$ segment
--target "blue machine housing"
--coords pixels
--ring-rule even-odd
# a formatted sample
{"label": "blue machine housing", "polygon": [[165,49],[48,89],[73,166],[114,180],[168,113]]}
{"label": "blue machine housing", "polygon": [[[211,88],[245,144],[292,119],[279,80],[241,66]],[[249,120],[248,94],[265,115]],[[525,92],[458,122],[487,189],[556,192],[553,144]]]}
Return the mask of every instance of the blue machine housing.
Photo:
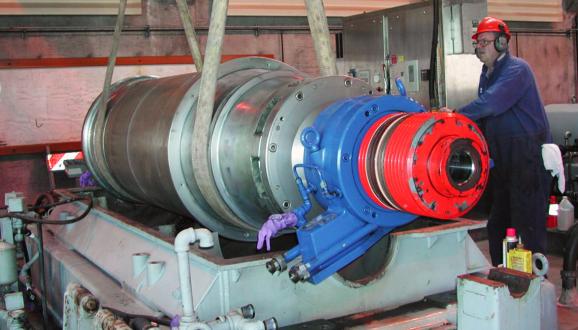
{"label": "blue machine housing", "polygon": [[[405,96],[363,96],[344,100],[333,104],[319,114],[313,125],[302,132],[301,141],[305,148],[304,164],[296,166],[294,170],[299,188],[304,200],[304,205],[294,210],[299,219],[297,234],[299,244],[284,254],[284,258],[287,263],[301,255],[300,264],[296,265],[292,271],[300,271],[302,278],[314,283],[319,283],[363,254],[385,235],[395,228],[413,221],[417,216],[412,214],[386,209],[373,202],[362,188],[358,172],[358,157],[362,140],[372,124],[385,115],[400,112],[425,112],[424,106]],[[306,223],[304,216],[310,210],[309,193],[326,209],[322,214]],[[307,184],[305,188],[298,174],[298,168],[303,168]]]}

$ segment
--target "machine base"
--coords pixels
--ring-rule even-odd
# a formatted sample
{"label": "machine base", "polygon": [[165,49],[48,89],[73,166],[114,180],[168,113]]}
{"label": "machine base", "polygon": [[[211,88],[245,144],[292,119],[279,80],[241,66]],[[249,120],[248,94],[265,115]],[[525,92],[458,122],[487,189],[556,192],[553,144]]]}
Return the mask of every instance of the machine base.
{"label": "machine base", "polygon": [[[457,275],[481,271],[489,268],[488,262],[469,235],[468,230],[483,227],[484,223],[460,219],[436,226],[391,233],[386,265],[367,285],[351,282],[336,274],[317,285],[306,283],[293,283],[285,273],[280,276],[271,276],[264,265],[272,257],[272,253],[229,259],[221,258],[218,246],[205,250],[193,246],[189,256],[194,306],[200,320],[211,320],[241,306],[252,304],[256,311],[256,319],[276,318],[281,327],[318,319],[328,319],[377,309],[390,309],[421,300],[426,296],[456,289]],[[62,311],[64,294],[68,283],[77,283],[91,291],[103,305],[132,314],[163,315],[171,317],[181,313],[176,254],[173,249],[172,239],[123,216],[103,208],[95,207],[83,221],[64,226],[44,225],[46,270],[49,303],[52,311]],[[52,214],[56,217],[79,213],[86,207],[81,201],[56,207]],[[73,195],[68,191],[58,191],[64,195]],[[33,276],[37,282],[37,270],[33,269]]]}

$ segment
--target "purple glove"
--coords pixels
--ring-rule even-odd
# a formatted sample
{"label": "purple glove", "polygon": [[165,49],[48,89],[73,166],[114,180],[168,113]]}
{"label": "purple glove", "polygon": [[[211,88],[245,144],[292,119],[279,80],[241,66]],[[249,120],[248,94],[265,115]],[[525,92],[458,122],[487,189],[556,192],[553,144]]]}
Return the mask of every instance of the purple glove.
{"label": "purple glove", "polygon": [[89,171],[85,171],[80,177],[80,178],[79,182],[81,187],[85,187],[96,186],[96,183],[92,176],[91,172]]}
{"label": "purple glove", "polygon": [[260,250],[263,246],[265,242],[267,251],[270,251],[270,241],[271,237],[275,236],[279,231],[289,227],[296,226],[298,218],[292,211],[287,213],[279,214],[275,214],[271,215],[268,219],[262,226],[259,232],[258,236],[258,240],[257,249]]}
{"label": "purple glove", "polygon": [[181,316],[177,314],[170,320],[170,328],[173,329],[178,329],[180,324]]}

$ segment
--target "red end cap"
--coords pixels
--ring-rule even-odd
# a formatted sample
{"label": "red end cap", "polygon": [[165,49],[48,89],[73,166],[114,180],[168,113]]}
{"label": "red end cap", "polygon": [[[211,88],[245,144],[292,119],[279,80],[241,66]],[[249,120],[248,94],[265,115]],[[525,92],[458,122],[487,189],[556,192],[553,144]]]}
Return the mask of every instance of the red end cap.
{"label": "red end cap", "polygon": [[362,189],[373,202],[383,208],[399,210],[409,213],[442,219],[451,219],[461,216],[471,209],[480,198],[487,184],[489,173],[489,152],[485,141],[476,124],[463,115],[444,113],[397,113],[384,116],[371,125],[362,137],[359,153],[357,157],[357,168]]}
{"label": "red end cap", "polygon": [[399,125],[392,134],[384,155],[384,178],[395,205],[400,209],[415,214],[444,219],[449,219],[461,216],[471,209],[479,200],[486,186],[489,175],[489,154],[485,140],[475,124],[466,117],[458,114],[438,113],[421,113],[412,115]]}

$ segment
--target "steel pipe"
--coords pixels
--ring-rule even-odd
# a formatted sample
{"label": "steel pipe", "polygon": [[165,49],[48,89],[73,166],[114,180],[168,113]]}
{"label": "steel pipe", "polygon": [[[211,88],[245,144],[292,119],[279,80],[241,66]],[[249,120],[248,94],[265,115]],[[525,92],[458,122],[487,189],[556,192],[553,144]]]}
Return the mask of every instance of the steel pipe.
{"label": "steel pipe", "polygon": [[194,308],[190,273],[189,254],[189,244],[193,244],[197,241],[199,241],[199,246],[203,248],[208,248],[214,245],[212,234],[207,230],[202,228],[200,229],[188,228],[178,233],[175,238],[174,245],[174,249],[177,254],[177,261],[179,273],[179,280],[181,292],[181,297],[183,309],[183,314],[181,320],[181,325],[195,323],[197,319]]}

